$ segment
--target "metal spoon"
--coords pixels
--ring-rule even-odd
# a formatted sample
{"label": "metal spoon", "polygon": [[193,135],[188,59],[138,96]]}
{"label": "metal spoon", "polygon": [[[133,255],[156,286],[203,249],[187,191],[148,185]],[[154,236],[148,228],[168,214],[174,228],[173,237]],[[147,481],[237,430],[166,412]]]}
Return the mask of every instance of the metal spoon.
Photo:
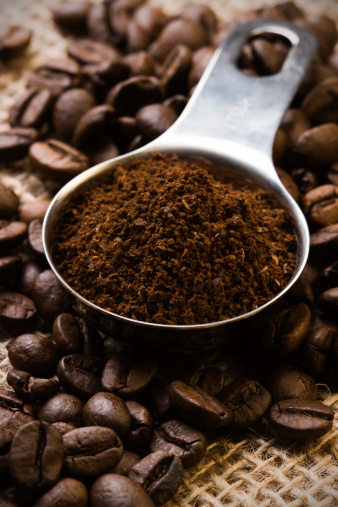
{"label": "metal spoon", "polygon": [[[69,182],[58,192],[47,211],[43,228],[43,241],[47,259],[54,273],[71,297],[74,308],[91,323],[109,334],[136,344],[145,343],[167,350],[196,351],[211,349],[262,322],[276,310],[286,293],[298,279],[306,263],[309,247],[309,234],[306,221],[299,207],[280,182],[272,161],[272,145],[277,128],[317,48],[316,40],[310,32],[287,23],[267,20],[256,20],[235,28],[228,38],[216,52],[186,108],[175,124],[159,138],[133,153],[102,163],[86,171]],[[155,151],[187,157],[203,157],[218,167],[223,167],[224,175],[252,182],[269,189],[289,212],[299,242],[298,264],[288,285],[273,300],[250,312],[224,321],[194,325],[168,325],[143,322],[120,316],[101,308],[82,297],[67,284],[58,271],[53,260],[54,229],[65,206],[70,202],[79,188],[112,171],[116,164],[127,164],[136,159],[149,157]],[[263,77],[248,76],[238,69],[236,63],[242,47],[248,39],[262,33],[276,34],[286,38],[292,45],[281,71],[275,75]]]}

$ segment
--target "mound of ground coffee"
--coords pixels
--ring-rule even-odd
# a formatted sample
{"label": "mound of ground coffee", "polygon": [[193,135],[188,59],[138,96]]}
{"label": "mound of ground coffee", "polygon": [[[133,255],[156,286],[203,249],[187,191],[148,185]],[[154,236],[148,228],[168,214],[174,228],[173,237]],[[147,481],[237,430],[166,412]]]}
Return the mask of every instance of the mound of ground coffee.
{"label": "mound of ground coffee", "polygon": [[266,191],[245,188],[235,189],[231,184],[219,182],[207,171],[193,162],[156,153],[148,160],[137,160],[126,166],[118,165],[110,179],[82,189],[64,212],[55,235],[54,254],[57,267],[67,283],[85,298],[105,309],[130,318],[149,322],[169,324],[196,324],[224,320],[246,313],[262,305],[279,293],[288,282],[295,268],[297,243],[287,211],[274,204]]}

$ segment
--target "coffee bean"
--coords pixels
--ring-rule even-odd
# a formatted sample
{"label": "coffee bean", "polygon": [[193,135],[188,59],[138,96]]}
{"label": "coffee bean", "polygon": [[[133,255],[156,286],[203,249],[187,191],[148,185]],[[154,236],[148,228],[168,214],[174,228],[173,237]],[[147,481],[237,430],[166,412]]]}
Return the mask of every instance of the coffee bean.
{"label": "coffee bean", "polygon": [[168,16],[165,14],[161,8],[153,6],[146,4],[141,4],[135,11],[133,15],[134,20],[148,35],[151,41],[155,39],[158,35],[165,24],[168,20]]}
{"label": "coffee bean", "polygon": [[90,164],[88,157],[84,154],[66,143],[52,139],[49,140],[33,143],[29,150],[29,155],[32,166],[44,176],[52,179],[57,182],[63,183],[71,179],[89,168]]}
{"label": "coffee bean", "polygon": [[14,436],[18,429],[26,423],[19,419],[10,418],[12,419],[6,419],[1,422],[0,429],[0,471],[2,478],[10,476],[9,461],[9,455],[11,443]]}
{"label": "coffee bean", "polygon": [[43,270],[41,266],[34,261],[26,261],[23,265],[20,275],[18,287],[21,293],[29,297],[33,297],[33,285],[36,278]]}
{"label": "coffee bean", "polygon": [[13,502],[8,498],[1,494],[0,495],[0,500],[2,507],[18,507],[17,504]]}
{"label": "coffee bean", "polygon": [[65,355],[80,353],[81,349],[81,341],[80,330],[78,322],[75,316],[67,313],[63,313],[58,316],[55,320],[53,324],[53,340],[62,354]]}
{"label": "coffee bean", "polygon": [[95,165],[99,164],[102,162],[113,159],[120,154],[117,146],[111,139],[109,135],[106,135],[91,146],[91,148],[88,152],[92,164]]}
{"label": "coffee bean", "polygon": [[131,416],[125,402],[117,396],[111,393],[99,392],[90,398],[85,405],[83,410],[84,424],[87,426],[102,426],[112,428],[120,436],[127,434],[130,428],[131,420]]}
{"label": "coffee bean", "polygon": [[63,388],[69,393],[74,395],[83,400],[87,400],[95,394],[100,391],[100,380],[102,368],[102,364],[101,360],[95,357],[86,356],[78,354],[71,354],[73,355],[64,356],[60,361],[57,367],[57,375]]}
{"label": "coffee bean", "polygon": [[58,96],[53,109],[53,127],[58,138],[64,141],[69,141],[72,139],[75,128],[80,119],[88,110],[96,105],[95,97],[87,90],[80,88],[71,88],[73,89],[66,90]]}
{"label": "coffee bean", "polygon": [[323,81],[311,90],[304,99],[301,106],[304,112],[312,123],[314,125],[318,125],[324,123],[338,123],[338,77],[334,78],[330,78]]}
{"label": "coffee bean", "polygon": [[[7,423],[11,425],[11,421],[15,421],[17,420],[21,422],[26,423],[30,421],[34,418],[34,414],[32,405],[24,403],[21,399],[16,396],[12,391],[5,390],[0,388],[0,418],[1,424]],[[12,423],[16,425],[16,422]]]}
{"label": "coffee bean", "polygon": [[111,125],[115,117],[116,117],[114,108],[107,105],[101,105],[92,108],[83,115],[76,127],[73,140],[76,147],[86,150],[90,146],[92,142],[98,140],[109,131]]}
{"label": "coffee bean", "polygon": [[175,95],[171,97],[170,97],[163,102],[164,105],[173,109],[175,113],[179,116],[182,113],[188,102],[188,98],[186,96],[182,95]]}
{"label": "coffee bean", "polygon": [[130,77],[137,76],[152,76],[155,72],[155,61],[150,54],[145,51],[140,51],[128,54],[124,57],[123,61],[128,65]]}
{"label": "coffee bean", "polygon": [[338,262],[334,262],[333,264],[327,267],[324,271],[324,275],[328,282],[330,287],[334,286],[338,286]]}
{"label": "coffee bean", "polygon": [[128,475],[130,471],[136,463],[138,463],[141,459],[140,455],[132,451],[128,450],[124,450],[121,460],[114,468],[111,472],[115,474],[119,474],[121,475],[128,476]]}
{"label": "coffee bean", "polygon": [[13,438],[10,451],[10,468],[12,477],[16,484],[22,488],[32,489],[35,488],[40,489],[49,487],[55,483],[61,471],[64,453],[63,449],[62,436],[56,428],[41,421],[32,421],[19,428]]}
{"label": "coffee bean", "polygon": [[62,436],[68,432],[73,430],[77,428],[73,425],[68,423],[62,422],[55,422],[51,424],[53,425],[52,426],[56,427],[61,434]]}
{"label": "coffee bean", "polygon": [[114,141],[117,144],[121,151],[125,151],[127,147],[139,132],[139,130],[135,118],[127,116],[122,116],[115,119],[112,124],[110,129],[111,135]]}
{"label": "coffee bean", "polygon": [[[300,198],[300,193],[297,185],[291,176],[285,171],[279,168],[276,169],[276,170],[279,177],[283,185],[296,202],[299,202]],[[280,155],[276,155],[275,154],[276,158],[280,157],[279,160],[283,157],[283,153]],[[280,130],[278,132],[282,134],[284,132]],[[276,136],[275,141],[277,138]]]}
{"label": "coffee bean", "polygon": [[294,181],[297,185],[301,194],[304,194],[316,187],[318,184],[318,176],[312,171],[306,168],[298,168],[291,171],[291,175]]}
{"label": "coffee bean", "polygon": [[164,90],[158,78],[151,76],[135,76],[119,83],[111,89],[106,98],[106,104],[113,106],[118,116],[133,116],[140,108],[152,103],[162,102],[164,98]]}
{"label": "coffee bean", "polygon": [[309,120],[302,109],[290,108],[285,113],[281,123],[281,127],[286,133],[290,141],[292,146],[296,143],[299,137],[305,132],[311,128],[311,124]]}
{"label": "coffee bean", "polygon": [[149,34],[132,19],[127,23],[126,30],[126,50],[129,54],[129,52],[135,52],[143,50],[146,50],[150,43],[150,39]]}
{"label": "coffee bean", "polygon": [[334,414],[332,409],[318,401],[310,401],[298,399],[292,400],[284,400],[279,402],[272,406],[269,412],[269,420],[274,430],[278,436],[303,441],[317,439],[330,431],[332,427]]}
{"label": "coffee bean", "polygon": [[23,324],[29,321],[35,317],[36,313],[36,308],[32,300],[26,296],[22,294],[14,292],[8,291],[0,291],[0,321],[9,324]]}
{"label": "coffee bean", "polygon": [[259,382],[245,378],[240,378],[224,386],[218,395],[218,399],[230,409],[233,413],[233,427],[237,428],[241,428],[253,425],[259,421],[271,405],[271,396],[269,392],[266,388],[262,386]]}
{"label": "coffee bean", "polygon": [[159,70],[158,75],[165,89],[167,96],[171,96],[181,91],[186,89],[186,82],[191,65],[192,59],[192,53],[190,49],[183,45],[178,45],[168,54]]}
{"label": "coffee bean", "polygon": [[28,88],[43,89],[48,89],[54,98],[56,97],[65,90],[69,88],[78,86],[81,81],[80,66],[74,59],[68,58],[60,60],[51,60],[37,67],[31,74],[28,80],[27,85]]}
{"label": "coffee bean", "polygon": [[45,254],[42,239],[42,223],[41,219],[34,219],[29,223],[28,230],[28,241],[33,253],[40,262],[43,263],[45,259]]}
{"label": "coffee bean", "polygon": [[[273,161],[276,166],[281,165],[283,163],[286,152],[287,152],[289,141],[287,134],[281,129],[278,129],[275,136],[273,146]],[[278,172],[281,172],[285,177],[285,178],[290,180],[290,176],[285,172],[279,168],[278,167]],[[284,184],[283,178],[279,175],[280,178]],[[299,193],[298,188],[296,188],[296,192]]]}
{"label": "coffee bean", "polygon": [[103,390],[117,394],[122,398],[128,399],[137,395],[147,387],[155,376],[157,368],[157,362],[155,357],[146,353],[136,353],[126,350],[111,356],[104,368],[101,382]]}
{"label": "coffee bean", "polygon": [[25,238],[27,234],[27,226],[24,222],[16,221],[10,222],[6,220],[0,220],[0,254],[2,255],[6,254],[17,247],[22,243]]}
{"label": "coffee bean", "polygon": [[21,265],[21,257],[18,255],[7,255],[9,256],[0,257],[0,275],[1,285],[7,283],[10,279],[14,277],[20,269]]}
{"label": "coffee bean", "polygon": [[82,64],[92,64],[97,63],[108,60],[113,60],[121,55],[118,50],[117,50],[109,44],[99,41],[88,39],[81,39],[76,41],[69,45],[67,51],[69,56],[73,58]]}
{"label": "coffee bean", "polygon": [[154,418],[162,421],[172,419],[174,418],[174,412],[170,402],[169,393],[169,384],[163,379],[159,377],[155,377],[152,383],[150,384],[149,389],[150,411]]}
{"label": "coffee bean", "polygon": [[337,333],[335,330],[329,327],[320,326],[313,329],[307,334],[302,350],[302,359],[304,362],[307,369],[317,378],[324,377],[327,373],[331,357],[333,346]]}
{"label": "coffee bean", "polygon": [[315,381],[311,376],[301,369],[291,364],[281,364],[277,365],[274,365],[268,374],[266,380],[266,385],[272,397],[272,403],[282,400],[300,398],[306,400],[313,400],[315,393]]}
{"label": "coffee bean", "polygon": [[192,57],[192,62],[191,69],[188,76],[188,90],[191,90],[198,82],[202,76],[208,65],[216,49],[212,46],[204,46],[199,49],[195,51]]}
{"label": "coffee bean", "polygon": [[271,75],[279,72],[284,62],[286,55],[278,51],[274,45],[274,43],[262,37],[254,37],[250,43],[252,49],[254,64],[255,69],[258,71],[258,74],[263,76],[267,75]]}
{"label": "coffee bean", "polygon": [[123,444],[125,448],[140,452],[144,451],[151,434],[153,426],[152,418],[149,411],[141,404],[133,400],[125,401],[131,417],[131,423],[129,432],[123,437]]}
{"label": "coffee bean", "polygon": [[134,481],[121,475],[110,473],[97,478],[90,491],[90,506],[95,507],[155,507],[155,505],[150,498],[141,487]]}
{"label": "coffee bean", "polygon": [[87,15],[89,10],[91,7],[91,2],[83,0],[82,2],[76,1],[68,1],[61,4],[54,10],[53,15],[53,19],[56,24],[65,29],[77,32],[82,32],[86,30]]}
{"label": "coffee bean", "polygon": [[179,417],[184,421],[202,428],[218,428],[230,424],[233,418],[232,412],[224,405],[215,398],[204,391],[197,386],[190,386],[178,380],[171,383],[169,391],[169,396],[172,407]]}
{"label": "coffee bean", "polygon": [[146,456],[133,467],[129,473],[129,477],[141,486],[151,498],[156,505],[162,505],[171,499],[177,491],[183,479],[183,468],[181,460],[171,453],[162,451],[157,451]]}
{"label": "coffee bean", "polygon": [[31,88],[26,91],[13,105],[9,112],[9,118],[8,120],[11,126],[16,127],[34,128],[38,129],[41,128],[48,119],[52,104],[53,95],[48,89],[37,89]]}
{"label": "coffee bean", "polygon": [[322,309],[327,312],[336,312],[338,307],[338,287],[333,287],[329,289],[328,289],[322,293],[319,297],[317,301],[318,306]]}
{"label": "coffee bean", "polygon": [[194,364],[192,360],[189,365],[184,365],[183,371],[180,375],[180,380],[182,380],[186,383],[192,386],[196,386],[207,392],[210,396],[216,396],[217,394],[222,388],[224,384],[224,376],[223,371],[219,368],[215,366],[209,365],[205,363],[198,363]]}
{"label": "coffee bean", "polygon": [[294,148],[296,153],[302,156],[302,159],[307,166],[315,169],[332,164],[338,160],[338,125],[334,123],[325,123],[325,124],[314,127],[308,130],[299,137]]}
{"label": "coffee bean", "polygon": [[324,59],[326,59],[333,49],[337,41],[338,35],[335,21],[331,19],[325,15],[320,14],[318,15],[314,15],[308,16],[307,21],[309,29],[313,31],[319,42],[319,48],[320,52]]}
{"label": "coffee bean", "polygon": [[19,210],[19,219],[24,222],[28,224],[33,220],[38,219],[43,220],[47,210],[51,202],[51,199],[37,199],[39,200],[31,201],[27,202],[20,205]]}
{"label": "coffee bean", "polygon": [[81,482],[72,478],[63,478],[56,484],[39,498],[33,507],[48,507],[52,506],[57,507],[71,506],[78,507],[87,507],[88,503],[88,492],[86,486]]}
{"label": "coffee bean", "polygon": [[200,24],[206,31],[210,38],[217,30],[218,25],[218,21],[217,17],[215,13],[211,8],[206,5],[202,5],[191,3],[184,6],[181,12],[181,17],[191,20]]}
{"label": "coffee bean", "polygon": [[180,458],[185,469],[196,465],[203,457],[206,451],[207,445],[207,441],[205,435],[201,432],[186,424],[178,420],[172,420],[165,422],[154,430],[150,442],[150,449],[152,453],[161,450],[174,454],[176,457]]}
{"label": "coffee bean", "polygon": [[161,104],[151,104],[140,108],[135,117],[137,125],[142,135],[146,137],[147,139],[152,140],[159,136],[163,133],[176,121],[177,117],[176,113],[172,109]]}
{"label": "coffee bean", "polygon": [[66,312],[69,308],[69,303],[60,283],[51,270],[45,270],[35,278],[33,286],[33,298],[39,313],[46,322],[51,324],[60,313]]}
{"label": "coffee bean", "polygon": [[122,442],[114,430],[107,427],[93,426],[78,428],[63,435],[63,439],[65,455],[64,460],[65,469],[68,474],[77,478],[95,478],[113,469],[121,459],[123,452]]}
{"label": "coffee bean", "polygon": [[46,399],[56,394],[59,389],[59,382],[57,378],[44,379],[42,378],[36,378],[29,374],[29,373],[13,369],[8,372],[7,377],[7,382],[21,399],[27,402]]}
{"label": "coffee bean", "polygon": [[301,303],[305,303],[309,308],[312,308],[314,301],[314,295],[312,287],[309,281],[307,276],[304,276],[304,271],[295,283],[288,292],[287,297],[288,301],[290,301],[295,304]]}
{"label": "coffee bean", "polygon": [[129,77],[129,68],[127,63],[120,57],[117,57],[112,60],[106,60],[96,63],[84,65],[82,68],[83,75],[85,83],[85,87],[93,93],[98,100],[103,101],[110,88],[119,82]]}
{"label": "coffee bean", "polygon": [[304,210],[311,224],[318,228],[336,224],[338,220],[338,186],[328,184],[319,186],[305,194],[304,199]]}
{"label": "coffee bean", "polygon": [[322,81],[328,78],[336,77],[335,72],[327,65],[317,60],[312,62],[308,67],[305,73],[301,83],[297,91],[296,96],[294,101],[296,104],[301,102],[309,91],[318,84]]}
{"label": "coffee bean", "polygon": [[316,259],[322,259],[324,254],[326,258],[335,258],[338,254],[338,224],[335,223],[322,228],[317,231],[310,236],[310,255]]}
{"label": "coffee bean", "polygon": [[90,6],[87,13],[86,22],[89,38],[108,43],[112,45],[117,41],[117,37],[115,37],[110,28],[108,12],[109,6],[103,3]]}
{"label": "coffee bean", "polygon": [[22,159],[26,156],[30,145],[36,141],[38,137],[38,130],[31,128],[16,127],[6,130],[0,132],[0,158],[5,161],[14,161]]}
{"label": "coffee bean", "polygon": [[30,42],[32,35],[32,31],[26,28],[19,26],[4,26],[0,31],[0,59],[7,59],[12,58],[19,55],[26,49]]}
{"label": "coffee bean", "polygon": [[46,378],[50,378],[55,372],[59,357],[59,352],[55,344],[48,337],[37,334],[23,334],[16,338],[13,343],[9,346],[8,353],[9,359],[14,368],[23,371],[25,371],[37,377]]}
{"label": "coffee bean", "polygon": [[4,219],[12,217],[17,211],[19,207],[20,202],[18,197],[12,189],[0,183],[0,219]]}
{"label": "coffee bean", "polygon": [[83,425],[83,409],[84,405],[83,402],[74,396],[69,394],[60,393],[50,398],[43,404],[38,413],[38,419],[45,421],[51,424],[57,422],[62,422],[71,424],[77,427]]}

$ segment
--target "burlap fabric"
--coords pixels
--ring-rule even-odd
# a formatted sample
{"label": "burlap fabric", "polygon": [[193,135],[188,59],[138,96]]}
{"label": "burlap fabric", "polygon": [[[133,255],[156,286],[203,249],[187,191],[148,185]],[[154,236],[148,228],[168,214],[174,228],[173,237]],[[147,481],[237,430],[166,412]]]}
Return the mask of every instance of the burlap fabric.
{"label": "burlap fabric", "polygon": [[[310,444],[284,443],[272,436],[263,420],[259,430],[216,438],[210,443],[206,456],[198,466],[185,472],[184,483],[168,507],[234,506],[251,507],[257,506],[320,507],[338,506],[338,422],[336,417],[333,430],[321,439]],[[34,37],[26,54],[5,65],[0,64],[0,129],[6,128],[8,110],[24,88],[28,72],[42,61],[62,56],[68,41],[57,32],[51,18],[51,9],[59,4],[60,0],[0,0],[0,24],[20,24],[34,30]],[[19,164],[10,168],[0,168],[0,181],[11,187],[20,195],[23,202],[51,195],[53,189],[46,187],[34,173],[25,172]],[[249,8],[255,8],[263,5],[261,0],[200,0],[215,9],[221,19],[228,20],[235,14]],[[338,20],[338,0],[298,0],[298,5],[310,13],[324,13]],[[6,346],[12,337],[5,330],[0,328],[0,383],[4,386],[9,365]],[[317,397],[338,411],[338,393],[332,393],[327,386],[317,386]],[[152,4],[161,5],[168,13],[178,12],[184,2],[180,0],[152,0]],[[276,2],[265,0],[264,6]]]}

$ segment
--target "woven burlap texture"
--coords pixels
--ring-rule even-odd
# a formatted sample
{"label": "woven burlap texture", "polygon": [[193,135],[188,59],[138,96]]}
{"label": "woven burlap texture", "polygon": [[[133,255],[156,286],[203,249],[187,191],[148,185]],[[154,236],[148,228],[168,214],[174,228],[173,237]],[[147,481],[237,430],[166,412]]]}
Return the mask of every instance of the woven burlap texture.
{"label": "woven burlap texture", "polygon": [[[270,433],[264,421],[259,430],[219,437],[210,443],[205,458],[198,466],[185,472],[183,484],[173,500],[168,503],[168,507],[218,507],[226,505],[234,507],[277,506],[299,507],[303,506],[322,507],[338,506],[338,422],[335,418],[333,431],[311,444],[283,443]],[[0,24],[19,24],[34,30],[34,37],[26,54],[4,65],[0,64],[0,129],[7,128],[7,117],[9,108],[24,89],[27,76],[32,69],[45,60],[62,57],[68,40],[60,35],[52,22],[51,10],[60,4],[60,0],[0,0]],[[50,196],[54,189],[46,187],[34,173],[24,171],[20,164],[15,167],[0,169],[0,181],[14,189],[21,197],[22,202]],[[244,0],[233,0],[225,2],[218,0],[200,0],[214,9],[223,20],[227,21],[235,14],[264,5],[274,5],[274,1]],[[311,14],[325,13],[338,20],[338,2],[334,0],[299,0],[297,4]],[[6,347],[12,337],[4,329],[0,329],[0,384],[6,386],[6,373],[10,367]],[[338,394],[330,392],[327,386],[317,386],[317,398],[323,400],[338,413]],[[162,6],[168,13],[177,13],[185,2],[178,0],[152,0],[152,4]]]}

